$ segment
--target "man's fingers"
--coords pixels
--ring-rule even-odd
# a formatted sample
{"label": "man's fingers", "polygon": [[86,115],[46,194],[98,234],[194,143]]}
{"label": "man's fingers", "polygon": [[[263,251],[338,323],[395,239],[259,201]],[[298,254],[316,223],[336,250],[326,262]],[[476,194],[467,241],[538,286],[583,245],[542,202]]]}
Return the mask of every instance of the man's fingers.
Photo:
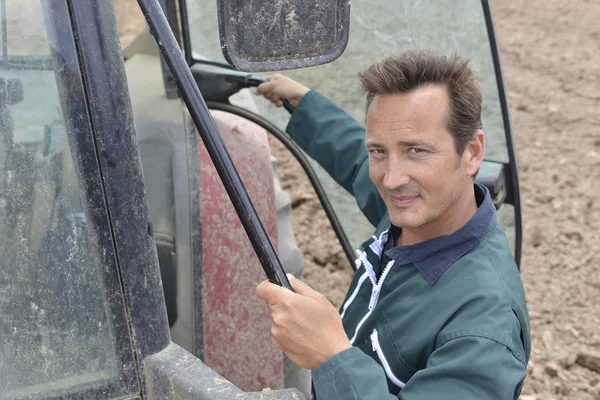
{"label": "man's fingers", "polygon": [[264,77],[270,81],[273,81],[282,78],[283,76],[284,75],[278,73],[276,74],[271,74]]}
{"label": "man's fingers", "polygon": [[266,280],[257,285],[256,294],[262,299],[270,306],[274,306],[281,303],[283,298],[287,295],[293,293],[286,289],[278,285],[272,283]]}
{"label": "man's fingers", "polygon": [[309,297],[314,297],[320,293],[313,289],[301,280],[297,279],[291,274],[288,273],[287,275],[291,285],[294,291],[298,294]]}
{"label": "man's fingers", "polygon": [[275,84],[271,81],[263,83],[257,86],[256,91],[255,91],[257,95],[263,95],[266,93],[271,92],[274,88]]}
{"label": "man's fingers", "polygon": [[258,285],[256,291],[257,295],[267,303],[271,307],[280,305],[286,302],[290,303],[294,301],[293,297],[299,295],[309,297],[320,301],[325,298],[318,292],[314,290],[304,282],[295,278],[292,274],[287,274],[289,280],[294,292],[288,290],[278,285],[272,283],[267,280]]}

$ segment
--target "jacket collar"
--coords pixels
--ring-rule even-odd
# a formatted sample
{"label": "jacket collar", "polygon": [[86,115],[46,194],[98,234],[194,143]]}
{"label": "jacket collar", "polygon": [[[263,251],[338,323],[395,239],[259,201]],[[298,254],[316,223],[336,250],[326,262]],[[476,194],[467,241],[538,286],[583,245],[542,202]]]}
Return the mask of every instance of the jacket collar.
{"label": "jacket collar", "polygon": [[382,249],[385,254],[399,265],[413,263],[428,282],[433,285],[446,270],[478,244],[488,231],[495,214],[495,208],[487,188],[479,184],[475,184],[475,197],[478,209],[471,219],[455,232],[449,235],[437,237],[423,242],[408,246],[394,246],[396,239],[401,232],[401,228],[391,225],[388,231],[390,233]]}

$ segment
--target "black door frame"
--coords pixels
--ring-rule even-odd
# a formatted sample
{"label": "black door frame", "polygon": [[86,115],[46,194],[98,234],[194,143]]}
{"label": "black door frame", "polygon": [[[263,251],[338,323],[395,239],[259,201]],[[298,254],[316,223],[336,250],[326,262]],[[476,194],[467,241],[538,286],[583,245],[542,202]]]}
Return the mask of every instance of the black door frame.
{"label": "black door frame", "polygon": [[147,386],[143,360],[165,349],[170,343],[170,337],[165,302],[152,227],[149,216],[143,181],[140,155],[135,135],[133,115],[113,4],[104,0],[67,0],[85,95],[87,111],[91,121],[97,166],[105,205],[110,222],[104,233],[112,241],[114,248],[114,258],[118,268],[118,278],[120,282],[120,295],[127,311],[129,339],[133,345],[135,363],[140,390],[143,395]]}
{"label": "black door frame", "polygon": [[505,169],[507,185],[507,194],[505,202],[514,206],[515,210],[515,261],[520,269],[520,265],[522,252],[522,212],[518,168],[510,118],[510,115],[504,81],[501,61],[490,5],[488,0],[482,0],[482,5],[487,27],[489,40],[495,71],[499,97],[502,113],[507,150],[509,158],[508,164],[505,164]]}
{"label": "black door frame", "polygon": [[164,296],[160,279],[160,273],[144,189],[140,156],[135,136],[132,111],[113,4],[104,0],[68,0],[85,90],[94,133],[94,138],[106,203],[111,223],[111,235],[115,243],[117,258],[138,362],[166,348],[170,341]]}

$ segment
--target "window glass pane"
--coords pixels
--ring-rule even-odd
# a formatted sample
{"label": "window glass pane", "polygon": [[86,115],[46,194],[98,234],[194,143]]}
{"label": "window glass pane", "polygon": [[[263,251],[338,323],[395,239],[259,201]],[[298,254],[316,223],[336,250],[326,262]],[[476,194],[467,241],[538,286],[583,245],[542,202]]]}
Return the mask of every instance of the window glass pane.
{"label": "window glass pane", "polygon": [[190,36],[192,47],[195,58],[208,59],[215,61],[226,62],[222,53],[220,45],[217,15],[217,2],[208,0],[185,0],[187,6],[190,31]]}
{"label": "window glass pane", "polygon": [[[375,61],[395,53],[412,49],[429,49],[439,54],[450,55],[456,52],[463,56],[471,58],[471,67],[480,78],[483,97],[483,124],[486,137],[486,159],[501,162],[508,162],[505,133],[492,55],[481,0],[399,0],[392,6],[387,2],[376,0],[352,1],[350,38],[347,49],[338,60],[322,66],[283,72],[284,74],[320,91],[359,121],[364,122],[365,112],[365,96],[361,93],[357,73]],[[222,61],[217,20],[216,2],[212,0],[187,0],[193,51],[199,57]],[[342,224],[354,246],[370,235],[372,228],[362,216],[349,195],[317,167],[318,173],[326,188]],[[268,103],[257,99],[260,113],[282,128],[286,126],[289,116],[283,110],[276,110]]]}
{"label": "window glass pane", "polygon": [[[42,13],[40,11],[40,1],[26,0],[5,0],[7,12],[5,19],[6,23],[8,55],[17,56],[43,55],[49,53],[49,47]],[[21,18],[22,15],[28,15],[27,23],[22,23]]]}
{"label": "window glass pane", "polygon": [[[389,3],[376,0],[365,0],[352,3],[350,40],[344,53],[336,62],[316,67],[286,72],[284,73],[320,91],[360,121],[364,120],[365,99],[359,88],[357,72],[373,62],[391,54],[411,49],[429,49],[439,54],[450,55],[457,51],[460,55],[471,58],[471,66],[482,81],[481,85],[484,101],[483,120],[487,141],[487,159],[504,162],[508,162],[503,122],[491,50],[481,0],[400,0],[392,7]],[[193,51],[201,56],[220,61],[224,60],[220,49],[217,19],[216,2],[212,0],[187,0]]]}
{"label": "window glass pane", "polygon": [[503,204],[496,214],[502,226],[505,233],[513,255],[515,254],[516,244],[516,227],[515,206],[508,204]]}
{"label": "window glass pane", "polygon": [[[121,295],[114,283],[117,272],[106,262],[108,250],[97,229],[100,219],[108,227],[106,209],[97,209],[98,198],[92,199],[81,167],[83,157],[96,156],[92,146],[88,155],[82,154],[81,137],[92,135],[86,112],[77,115],[77,133],[72,130],[74,115],[65,98],[76,96],[81,89],[78,70],[68,71],[71,86],[67,89],[61,85],[65,78],[65,58],[75,59],[72,37],[65,34],[64,25],[69,23],[66,5],[58,1],[50,3],[37,0],[6,0],[6,11],[1,20],[9,33],[4,39],[9,51],[0,66],[0,399],[11,399],[23,396],[87,398],[109,398],[137,392],[135,373]],[[72,53],[62,52],[61,57],[50,58],[47,32],[63,16],[61,38]]]}

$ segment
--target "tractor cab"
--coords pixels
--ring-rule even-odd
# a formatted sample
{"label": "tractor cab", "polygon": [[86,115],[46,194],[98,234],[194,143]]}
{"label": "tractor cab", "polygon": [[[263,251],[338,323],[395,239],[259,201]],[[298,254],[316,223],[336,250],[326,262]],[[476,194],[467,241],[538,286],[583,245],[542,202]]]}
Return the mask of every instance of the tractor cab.
{"label": "tractor cab", "polygon": [[[102,0],[0,0],[0,357],[0,399],[232,399],[299,399],[310,391],[310,374],[293,367],[271,341],[268,311],[253,292],[265,274],[232,204],[193,117],[197,106],[184,102],[186,90],[176,85],[158,45],[149,33],[144,33],[126,50],[120,48],[113,3]],[[280,189],[267,138],[271,135],[282,142],[302,164],[322,203],[353,268],[353,248],[372,234],[373,227],[361,213],[351,197],[283,133],[290,115],[253,98],[246,89],[265,79],[259,74],[233,70],[225,62],[219,28],[223,4],[236,2],[205,0],[140,0],[140,4],[158,3],[184,54],[191,76],[208,104],[208,109],[285,270],[300,275],[303,261],[291,233],[289,197]],[[490,188],[518,260],[520,256],[521,228],[518,178],[499,58],[487,0],[428,2],[404,0],[393,7],[373,0],[353,3],[346,50],[336,62],[289,72],[290,76],[322,92],[356,118],[363,120],[364,102],[355,77],[358,70],[389,53],[425,47],[448,55],[457,50],[472,57],[475,71],[481,76],[485,102],[484,127],[488,140],[487,160],[476,178]]]}

